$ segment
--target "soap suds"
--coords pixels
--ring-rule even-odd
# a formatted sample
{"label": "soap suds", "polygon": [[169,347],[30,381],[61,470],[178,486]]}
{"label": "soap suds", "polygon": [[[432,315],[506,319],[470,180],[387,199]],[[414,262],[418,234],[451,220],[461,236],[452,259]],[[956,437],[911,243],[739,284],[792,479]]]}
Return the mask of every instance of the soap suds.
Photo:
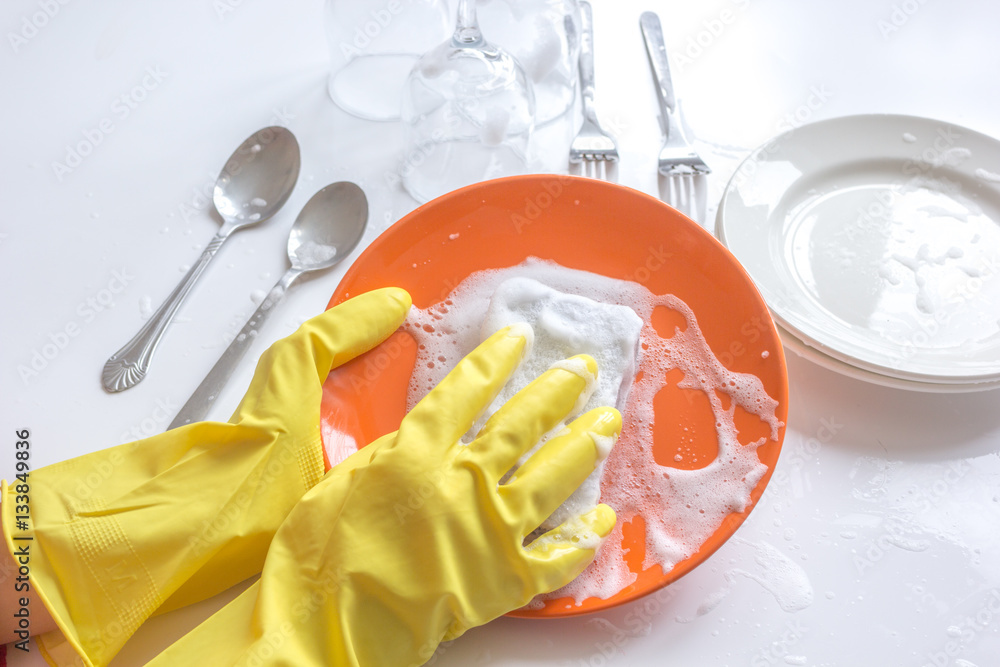
{"label": "soap suds", "polygon": [[294,254],[299,261],[306,265],[316,265],[327,261],[333,258],[337,252],[336,246],[325,244],[320,244],[313,241],[306,241],[295,249]]}
{"label": "soap suds", "polygon": [[[655,295],[638,283],[610,278],[532,258],[517,266],[473,273],[442,301],[422,310],[412,309],[406,325],[418,344],[418,354],[407,401],[411,407],[480,341],[480,323],[485,320],[491,297],[506,279],[527,277],[557,291],[608,304],[629,307],[640,317],[642,355],[630,389],[626,388],[623,433],[608,457],[600,486],[600,500],[614,508],[619,518],[608,540],[615,548],[602,548],[589,568],[566,587],[544,597],[571,597],[579,604],[588,597],[609,598],[637,579],[621,555],[624,525],[641,515],[645,522],[645,551],[642,570],[659,565],[666,572],[695,553],[731,513],[744,511],[750,503],[750,493],[768,469],[757,457],[757,448],[769,440],[777,440],[782,423],[776,418],[777,401],[768,396],[757,376],[733,372],[722,366],[710,349],[690,308],[674,295]],[[719,453],[709,465],[692,471],[657,464],[653,455],[654,396],[668,384],[668,373],[677,370],[684,376],[675,386],[703,393],[715,417]],[[739,443],[734,419],[737,407],[757,417],[769,427],[769,435],[747,444]],[[686,323],[669,338],[662,338],[651,325],[652,312],[659,306],[673,311]],[[598,359],[600,375],[606,370]]]}
{"label": "soap suds", "polygon": [[[512,327],[511,334],[526,329],[532,332],[521,363],[508,382],[477,421],[467,436],[470,441],[490,417],[533,380],[549,369],[562,369],[583,379],[585,386],[566,418],[570,420],[601,405],[623,409],[635,372],[642,321],[632,309],[558,291],[535,280],[514,276],[492,290],[485,316],[467,320],[465,308],[444,307],[448,318],[461,322],[463,331],[460,335],[470,348],[505,327]],[[425,388],[435,386],[441,370],[457,363],[458,358],[450,358],[448,349],[433,351],[439,338],[427,335],[449,325],[435,320],[432,313],[431,318],[411,316],[409,323],[418,338],[428,338],[428,363],[418,363],[412,380],[411,397],[421,385],[418,375],[427,375]],[[599,501],[604,456],[594,471],[556,512],[541,525],[542,530],[551,529],[568,519],[592,509]],[[548,440],[562,429],[564,424],[558,424],[521,458],[520,465]],[[599,371],[595,377],[579,354],[589,354],[597,363]]]}

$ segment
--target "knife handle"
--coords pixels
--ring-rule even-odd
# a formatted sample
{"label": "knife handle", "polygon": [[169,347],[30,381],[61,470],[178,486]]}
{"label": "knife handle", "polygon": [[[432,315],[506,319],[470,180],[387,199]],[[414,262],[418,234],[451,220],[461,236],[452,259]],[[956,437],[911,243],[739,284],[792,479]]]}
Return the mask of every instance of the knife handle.
{"label": "knife handle", "polygon": [[656,84],[657,95],[666,120],[668,113],[675,111],[676,102],[661,25],[657,14],[647,11],[640,16],[640,25],[647,53]]}

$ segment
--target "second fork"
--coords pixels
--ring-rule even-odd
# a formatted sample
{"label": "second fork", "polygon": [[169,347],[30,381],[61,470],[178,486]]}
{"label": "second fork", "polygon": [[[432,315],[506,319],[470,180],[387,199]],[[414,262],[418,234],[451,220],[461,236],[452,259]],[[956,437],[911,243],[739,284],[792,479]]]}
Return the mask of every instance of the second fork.
{"label": "second fork", "polygon": [[646,11],[641,15],[640,25],[650,63],[656,84],[657,97],[660,107],[665,136],[664,143],[658,157],[658,171],[666,177],[708,175],[711,170],[686,139],[682,127],[679,110],[675,95],[659,18],[655,13]]}
{"label": "second fork", "polygon": [[570,146],[570,164],[581,164],[581,175],[604,179],[608,178],[608,165],[617,161],[619,157],[615,141],[599,124],[594,103],[595,84],[594,79],[593,32],[592,10],[588,1],[581,0],[580,5],[582,24],[579,66],[583,115],[583,125]]}

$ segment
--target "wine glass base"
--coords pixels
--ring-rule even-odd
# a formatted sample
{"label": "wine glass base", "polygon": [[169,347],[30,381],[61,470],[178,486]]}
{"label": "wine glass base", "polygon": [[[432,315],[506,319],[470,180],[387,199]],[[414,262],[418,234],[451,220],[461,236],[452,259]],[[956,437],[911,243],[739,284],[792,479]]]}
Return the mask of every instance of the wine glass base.
{"label": "wine glass base", "polygon": [[403,89],[410,71],[417,60],[417,56],[406,54],[360,55],[328,79],[328,94],[337,106],[352,115],[366,120],[383,121],[400,120]]}
{"label": "wine glass base", "polygon": [[486,146],[476,141],[452,141],[439,143],[422,144],[409,158],[402,171],[402,183],[408,194],[420,203],[425,203],[442,195],[474,183],[500,177],[528,173],[525,154],[508,145]]}

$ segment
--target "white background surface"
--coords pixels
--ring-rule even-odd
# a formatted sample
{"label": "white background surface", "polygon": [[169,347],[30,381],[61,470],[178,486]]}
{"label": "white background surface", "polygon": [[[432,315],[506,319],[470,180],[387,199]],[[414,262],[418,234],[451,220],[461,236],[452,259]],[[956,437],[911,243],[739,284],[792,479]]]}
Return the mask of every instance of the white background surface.
{"label": "white background surface", "polygon": [[[326,57],[321,1],[67,2],[23,44],[10,41],[41,8],[37,0],[7,0],[0,11],[0,91],[4,149],[0,153],[0,262],[3,289],[0,335],[0,473],[12,477],[14,430],[30,428],[34,467],[161,431],[254,308],[250,293],[268,289],[285,269],[284,242],[294,216],[315,190],[333,180],[353,179],[365,189],[372,205],[368,241],[415,205],[387,182],[402,156],[400,125],[360,121],[340,112],[325,96]],[[945,396],[911,393],[862,384],[788,355],[792,407],[782,458],[763,499],[740,532],[703,566],[660,594],[606,613],[560,621],[500,620],[470,632],[435,658],[438,665],[1000,665],[1000,422],[997,393]],[[687,119],[714,171],[709,183],[709,218],[734,167],[754,146],[797,123],[851,113],[892,112],[937,117],[999,137],[1000,5],[970,0],[806,2],[610,2],[595,0],[598,104],[602,118],[620,139],[620,183],[656,194],[655,156],[660,143],[653,92],[638,27],[640,11],[654,8],[661,17]],[[156,308],[218,228],[203,194],[232,150],[254,130],[275,122],[295,131],[304,153],[299,186],[278,216],[260,227],[238,232],[222,250],[161,344],[148,379],[131,391],[109,396],[99,386],[103,361],[141,326],[144,301]],[[250,352],[253,356],[325,306],[343,268],[298,283]],[[183,613],[152,621],[114,664],[137,665],[197,618]],[[52,166],[105,118],[114,128],[72,172],[59,179]],[[211,415],[225,419],[249,380],[253,364],[246,362]],[[125,116],[120,98],[144,83],[148,89]],[[49,346],[49,356],[33,375],[18,371]],[[559,146],[548,168],[564,169]]]}

